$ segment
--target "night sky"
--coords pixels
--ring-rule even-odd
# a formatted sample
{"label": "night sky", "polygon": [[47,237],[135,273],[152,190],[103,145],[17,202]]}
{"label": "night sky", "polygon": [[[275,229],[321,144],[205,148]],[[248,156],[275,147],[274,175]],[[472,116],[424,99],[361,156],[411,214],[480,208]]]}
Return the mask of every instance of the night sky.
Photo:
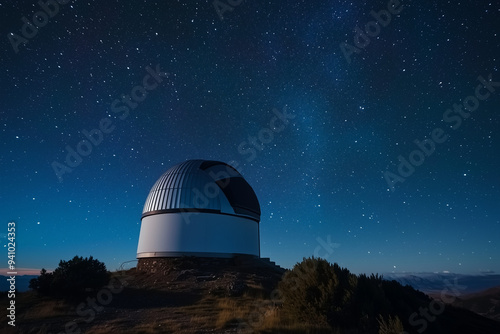
{"label": "night sky", "polygon": [[[135,1],[70,1],[35,17],[40,27],[33,30],[33,14],[43,9],[36,1],[5,1],[0,4],[1,58],[0,237],[6,243],[8,221],[16,221],[17,268],[54,269],[61,259],[93,255],[114,271],[122,262],[135,259],[143,205],[152,185],[170,167],[188,159],[218,160],[234,164],[255,190],[261,205],[261,254],[287,268],[311,255],[326,257],[356,273],[419,272],[451,272],[469,274],[500,272],[500,134],[500,75],[497,64],[500,53],[500,3],[492,1],[387,2],[313,1],[226,1]],[[277,113],[282,119],[273,130],[270,122]],[[79,159],[72,154],[73,150],[83,152]]]}

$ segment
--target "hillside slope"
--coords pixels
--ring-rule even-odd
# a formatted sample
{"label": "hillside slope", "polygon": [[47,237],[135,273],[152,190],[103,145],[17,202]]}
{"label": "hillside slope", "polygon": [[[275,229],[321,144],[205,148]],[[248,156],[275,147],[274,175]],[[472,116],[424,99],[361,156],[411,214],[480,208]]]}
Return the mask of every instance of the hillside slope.
{"label": "hillside slope", "polygon": [[453,304],[453,305],[467,309],[472,311],[483,316],[500,322],[500,286],[476,293],[464,295],[457,299]]}
{"label": "hillside slope", "polygon": [[[366,320],[372,324],[368,327],[348,328],[333,330],[328,325],[300,322],[283,312],[282,304],[287,302],[276,297],[276,287],[286,271],[269,262],[258,259],[237,259],[226,263],[208,262],[198,259],[171,260],[167,266],[157,266],[153,273],[132,269],[116,273],[108,286],[98,291],[81,303],[71,303],[40,296],[33,292],[18,293],[16,301],[17,320],[15,330],[2,323],[0,332],[40,334],[54,333],[178,333],[182,334],[193,333],[370,333],[376,334],[379,330],[373,327],[373,319],[360,318],[361,323]],[[382,281],[383,293],[372,300],[370,291],[359,292],[355,300],[362,301],[364,306],[376,311],[379,307],[376,300],[383,300],[386,308],[394,311],[401,319],[407,333],[418,333],[422,328],[422,313],[412,319],[412,314],[430,307],[432,300],[422,293],[393,281]],[[447,306],[445,311],[425,323],[425,333],[500,333],[500,323],[494,321],[460,308]],[[2,295],[1,304],[5,305],[6,297]],[[367,304],[371,300],[371,306]]]}

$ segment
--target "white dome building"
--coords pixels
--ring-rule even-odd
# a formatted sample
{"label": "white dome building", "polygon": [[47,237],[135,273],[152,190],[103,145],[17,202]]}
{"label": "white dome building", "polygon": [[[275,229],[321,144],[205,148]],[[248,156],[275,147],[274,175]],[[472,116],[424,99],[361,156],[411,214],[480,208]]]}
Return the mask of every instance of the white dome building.
{"label": "white dome building", "polygon": [[248,255],[260,258],[259,224],[260,218],[260,206],[254,191],[238,171],[228,164],[218,161],[190,160],[172,167],[159,178],[150,191],[143,209],[137,255],[137,259],[166,258],[188,256],[222,258],[229,258],[239,255]]}

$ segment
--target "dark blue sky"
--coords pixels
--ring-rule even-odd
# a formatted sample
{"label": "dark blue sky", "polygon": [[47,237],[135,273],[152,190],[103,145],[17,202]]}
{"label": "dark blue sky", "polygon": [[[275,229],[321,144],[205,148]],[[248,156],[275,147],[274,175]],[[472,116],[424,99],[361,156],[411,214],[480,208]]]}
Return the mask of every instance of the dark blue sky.
{"label": "dark blue sky", "polygon": [[[340,1],[246,1],[224,9],[225,0],[218,2],[223,21],[211,1],[106,1],[70,2],[46,9],[53,15],[38,15],[38,31],[32,30],[33,15],[42,8],[34,1],[7,1],[0,4],[1,50],[1,141],[0,162],[2,242],[6,243],[7,221],[17,222],[17,267],[22,268],[55,268],[60,259],[93,255],[113,270],[122,262],[135,259],[143,203],[156,179],[170,167],[187,159],[209,159],[235,163],[256,192],[261,204],[261,254],[286,267],[316,253],[356,272],[447,271],[461,273],[500,272],[500,178],[499,173],[500,75],[498,71],[500,6],[497,2],[475,1],[424,3],[406,0],[388,9],[388,1],[372,1],[362,4]],[[276,111],[289,113],[288,121],[279,133],[266,130]],[[65,161],[69,150],[81,151],[84,156]],[[380,14],[380,24],[368,23],[375,20],[372,10]],[[86,140],[85,131],[93,135],[94,144]],[[104,129],[102,138],[91,130]],[[427,145],[419,150],[415,140]]]}

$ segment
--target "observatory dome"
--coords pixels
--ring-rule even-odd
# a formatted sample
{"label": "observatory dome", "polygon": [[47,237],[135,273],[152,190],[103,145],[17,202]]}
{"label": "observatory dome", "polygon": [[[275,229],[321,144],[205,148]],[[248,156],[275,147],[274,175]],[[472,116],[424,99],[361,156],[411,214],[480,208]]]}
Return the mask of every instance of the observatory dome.
{"label": "observatory dome", "polygon": [[188,160],[169,169],[154,184],[147,198],[143,209],[140,235],[137,253],[137,258],[190,256],[213,257],[231,257],[238,254],[260,256],[259,237],[260,205],[253,189],[236,169],[224,162],[201,160]]}

